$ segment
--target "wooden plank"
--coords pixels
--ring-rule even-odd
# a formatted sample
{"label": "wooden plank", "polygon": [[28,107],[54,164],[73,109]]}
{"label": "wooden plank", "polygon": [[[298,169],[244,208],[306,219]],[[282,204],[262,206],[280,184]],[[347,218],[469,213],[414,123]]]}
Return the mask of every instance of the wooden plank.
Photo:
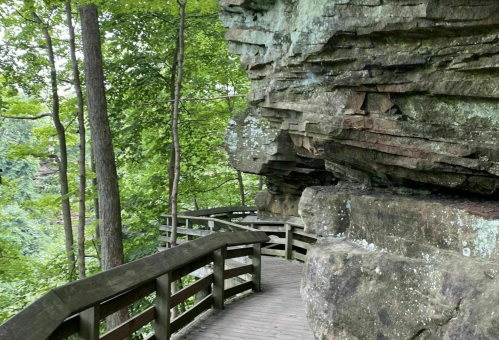
{"label": "wooden plank", "polygon": [[263,226],[255,225],[255,228],[259,230],[259,231],[263,231],[268,233],[272,232],[273,233],[285,233],[285,227],[279,226]]}
{"label": "wooden plank", "polygon": [[173,270],[172,276],[174,281],[178,281],[181,278],[213,262],[213,253],[211,253],[199,259],[174,271]]}
{"label": "wooden plank", "polygon": [[250,281],[242,284],[240,284],[226,290],[225,291],[225,298],[227,299],[232,297],[245,291],[252,289],[253,285],[251,281]]}
{"label": "wooden plank", "polygon": [[155,321],[154,326],[154,331],[156,340],[169,340],[172,333],[170,321],[171,315],[171,285],[174,281],[171,273],[168,273],[155,280],[156,286],[156,293],[155,306],[153,307],[153,317]]}
{"label": "wooden plank", "polygon": [[19,340],[37,340],[46,338],[55,331],[58,326],[62,324],[67,317],[69,317],[71,312],[54,292],[50,292],[41,297],[19,313],[0,326],[0,339]]}
{"label": "wooden plank", "polygon": [[[112,298],[129,290],[134,289],[154,279],[178,268],[182,268],[224,246],[226,243],[225,239],[218,234],[214,234],[192,241],[142,259],[78,281],[73,282],[64,286],[55,289],[54,291],[60,298],[65,305],[71,307],[71,312],[76,313],[98,303]],[[64,321],[61,320],[56,326]]]}
{"label": "wooden plank", "polygon": [[[126,322],[107,332],[101,336],[100,340],[122,340],[140,329],[155,319],[155,307],[153,306],[141,313],[131,318]],[[162,339],[157,337],[156,337],[157,340]]]}
{"label": "wooden plank", "polygon": [[99,340],[100,322],[100,314],[99,310],[101,306],[97,305],[92,307],[81,312],[79,316],[79,327],[78,340]]}
{"label": "wooden plank", "polygon": [[261,290],[261,273],[262,269],[261,264],[261,259],[262,249],[261,244],[254,244],[253,246],[252,265],[252,288],[254,292],[260,292]]}
{"label": "wooden plank", "polygon": [[194,283],[178,292],[171,297],[171,308],[172,308],[178,305],[182,302],[199,292],[206,289],[213,283],[215,275],[211,274],[199,280]]}
{"label": "wooden plank", "polygon": [[[251,212],[255,212],[258,210],[255,206],[243,207],[224,207],[208,209],[199,210],[182,212],[180,215],[187,216],[195,216],[193,217],[208,216],[221,214],[234,213]],[[167,218],[172,215],[161,215]]]}
{"label": "wooden plank", "polygon": [[293,241],[294,243],[293,236],[293,229],[294,229],[291,225],[287,224],[285,226],[286,230],[286,234],[285,253],[285,258],[288,260],[292,260],[293,248]]}
{"label": "wooden plank", "polygon": [[294,258],[304,262],[306,261],[306,255],[304,255],[295,251],[294,250],[293,255]]}
{"label": "wooden plank", "polygon": [[[64,340],[68,338],[70,336],[74,334],[78,333],[80,320],[79,319],[79,314],[77,314],[65,320],[48,338],[48,340]],[[2,337],[0,337],[0,339],[5,339]]]}
{"label": "wooden plank", "polygon": [[254,231],[252,232],[241,232],[221,233],[220,235],[226,240],[227,246],[234,246],[247,245],[251,244],[269,242],[270,239],[265,232],[259,231]]}
{"label": "wooden plank", "polygon": [[225,271],[224,278],[225,280],[243,275],[252,273],[253,269],[253,265],[245,265],[247,266],[242,266],[226,270]]}
{"label": "wooden plank", "polygon": [[311,239],[311,241],[313,240],[317,240],[318,238],[319,237],[315,234],[308,233],[303,231],[304,230],[295,229],[294,232],[294,234],[297,234]]}
{"label": "wooden plank", "polygon": [[272,235],[268,238],[270,238],[270,241],[266,243],[274,244],[277,244],[286,245],[286,238],[280,238],[273,235]]}
{"label": "wooden plank", "polygon": [[302,219],[298,217],[291,216],[287,217],[276,217],[274,218],[270,217],[261,219],[256,216],[246,216],[239,224],[250,225],[252,224],[257,225],[277,225],[284,226],[284,224],[289,224],[296,227],[303,229],[304,225]]}
{"label": "wooden plank", "polygon": [[252,247],[247,247],[243,248],[230,249],[227,251],[227,255],[226,259],[230,259],[242,257],[247,256],[249,256],[253,254],[253,250]]}
{"label": "wooden plank", "polygon": [[293,245],[298,247],[304,249],[308,250],[310,248],[310,244],[309,243],[297,240],[293,240],[292,243]]}
{"label": "wooden plank", "polygon": [[[172,321],[171,326],[172,333],[176,332],[188,324],[198,316],[206,310],[210,308],[213,302],[213,296],[209,295],[201,301],[195,305],[187,311]],[[160,339],[155,338],[158,340]]]}
{"label": "wooden plank", "polygon": [[[195,229],[181,228],[177,228],[177,233],[181,235],[186,235],[201,236],[201,237],[210,235],[212,232],[209,230]],[[161,225],[160,230],[170,232],[172,228],[173,227],[166,226],[162,226]],[[160,240],[162,240],[161,237]]]}
{"label": "wooden plank", "polygon": [[224,296],[224,284],[225,276],[224,278],[225,270],[225,262],[227,250],[227,247],[222,247],[222,248],[214,252],[213,271],[214,278],[213,289],[213,297],[214,301],[213,304],[215,309],[223,310],[225,297]]}
{"label": "wooden plank", "polygon": [[264,249],[264,247],[261,252],[263,254],[261,255],[279,256],[285,257],[285,250],[268,249]]}
{"label": "wooden plank", "polygon": [[126,308],[133,303],[155,292],[156,288],[156,281],[151,281],[137,288],[102,303],[100,309],[100,314],[101,320],[124,308]]}

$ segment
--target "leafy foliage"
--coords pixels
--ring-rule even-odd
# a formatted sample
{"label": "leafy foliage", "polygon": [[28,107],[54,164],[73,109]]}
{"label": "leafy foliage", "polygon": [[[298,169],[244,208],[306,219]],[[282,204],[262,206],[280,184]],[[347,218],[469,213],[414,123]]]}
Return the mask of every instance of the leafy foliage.
{"label": "leafy foliage", "polygon": [[[176,1],[154,0],[126,0],[94,1],[99,7],[109,113],[119,175],[126,262],[157,252],[157,226],[161,215],[168,211],[168,167],[171,155],[171,76],[178,31],[179,13]],[[0,311],[0,322],[4,321],[50,288],[66,282],[70,276],[65,266],[64,233],[61,225],[60,196],[58,188],[56,156],[58,151],[56,132],[49,118],[37,120],[13,120],[0,118],[0,166],[4,171],[0,194],[0,306],[7,306]],[[50,112],[49,66],[41,24],[32,21],[32,12],[36,12],[48,28],[54,45],[61,101],[61,120],[66,129],[69,157],[69,182],[72,211],[77,212],[78,156],[78,139],[76,123],[76,99],[71,86],[71,69],[63,0],[0,0],[0,116],[34,116]],[[229,166],[224,147],[224,133],[229,118],[244,109],[247,104],[241,97],[212,101],[182,101],[180,114],[181,172],[179,199],[180,210],[194,209],[194,201],[202,208],[241,204],[236,171]],[[183,98],[209,98],[246,93],[249,89],[247,78],[236,57],[231,55],[224,39],[225,31],[218,19],[218,6],[216,0],[189,0],[187,7]],[[96,237],[93,200],[97,193],[89,181],[94,175],[90,170],[90,152],[88,152],[86,207],[87,222],[85,251],[87,255],[87,274],[91,275],[100,271],[98,256],[99,241]],[[245,187],[249,205],[257,189],[257,177],[245,174]],[[139,312],[151,304],[147,299],[132,307],[132,313]],[[76,24],[77,46],[81,46],[80,28]]]}

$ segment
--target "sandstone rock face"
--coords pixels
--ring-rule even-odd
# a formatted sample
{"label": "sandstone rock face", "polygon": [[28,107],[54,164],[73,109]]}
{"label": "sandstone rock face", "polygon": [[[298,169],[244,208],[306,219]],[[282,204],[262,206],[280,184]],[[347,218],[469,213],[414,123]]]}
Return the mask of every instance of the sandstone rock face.
{"label": "sandstone rock face", "polygon": [[488,340],[499,339],[499,303],[499,266],[496,261],[473,261],[452,252],[442,251],[437,255],[415,258],[403,257],[370,249],[345,240],[336,239],[313,247],[308,256],[302,290],[311,326],[318,340],[409,340],[413,339],[477,340]]}
{"label": "sandstone rock face", "polygon": [[[232,51],[241,56],[241,62],[252,81],[252,93],[247,97],[271,128],[280,132],[276,147],[286,149],[279,161],[295,162],[295,157],[323,160],[325,168],[338,178],[351,179],[373,185],[420,185],[433,188],[449,188],[485,194],[496,194],[499,177],[498,129],[499,125],[499,86],[496,79],[499,66],[499,2],[492,0],[269,0],[218,0],[222,6],[222,21],[228,28],[227,38],[231,44]],[[250,163],[239,164],[244,171],[256,172]],[[235,152],[230,152],[235,163],[239,163]],[[261,159],[264,164],[272,159]]]}
{"label": "sandstone rock face", "polygon": [[499,340],[499,332],[499,176],[499,0],[218,0],[222,7],[221,16],[232,51],[238,55],[252,82],[252,92],[247,96],[252,109],[231,121],[227,134],[227,149],[232,165],[239,170],[267,176],[267,189],[256,198],[260,217],[301,216],[307,231],[325,237],[308,252],[302,292],[310,324],[318,340]]}
{"label": "sandstone rock face", "polygon": [[424,248],[433,247],[437,249],[452,250],[466,257],[484,259],[499,260],[499,204],[485,200],[418,194],[400,194],[401,190],[385,189],[364,189],[358,185],[344,184],[333,187],[311,187],[306,189],[300,201],[300,214],[305,225],[305,230],[325,236],[335,236],[363,240],[402,256],[418,256]]}

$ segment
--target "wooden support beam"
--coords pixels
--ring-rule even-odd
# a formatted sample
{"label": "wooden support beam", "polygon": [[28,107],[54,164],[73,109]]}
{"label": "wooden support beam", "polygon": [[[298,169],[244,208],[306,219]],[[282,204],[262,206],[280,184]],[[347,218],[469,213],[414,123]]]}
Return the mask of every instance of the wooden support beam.
{"label": "wooden support beam", "polygon": [[254,292],[260,292],[261,290],[261,245],[262,244],[258,243],[253,245],[252,266],[253,266],[252,275],[252,288]]}
{"label": "wooden support beam", "polygon": [[224,289],[225,273],[225,261],[227,253],[227,248],[226,246],[214,252],[214,257],[213,272],[214,276],[213,293],[213,307],[216,309],[223,310],[224,308],[225,293]]}
{"label": "wooden support beam", "polygon": [[154,325],[155,339],[158,340],[169,340],[171,336],[171,324],[170,320],[171,316],[171,283],[173,282],[171,273],[168,273],[162,276],[161,276],[156,279],[156,290],[155,313],[155,321]]}
{"label": "wooden support beam", "polygon": [[246,274],[252,274],[253,268],[253,266],[251,265],[245,265],[247,266],[242,266],[226,270],[224,275],[226,275],[224,277],[226,280],[232,278],[240,276]]}
{"label": "wooden support beam", "polygon": [[287,260],[292,260],[293,258],[293,228],[290,224],[285,224],[286,234],[285,252],[285,256]]}
{"label": "wooden support beam", "polygon": [[100,305],[96,305],[81,312],[79,318],[79,335],[78,340],[99,340],[100,320]]}

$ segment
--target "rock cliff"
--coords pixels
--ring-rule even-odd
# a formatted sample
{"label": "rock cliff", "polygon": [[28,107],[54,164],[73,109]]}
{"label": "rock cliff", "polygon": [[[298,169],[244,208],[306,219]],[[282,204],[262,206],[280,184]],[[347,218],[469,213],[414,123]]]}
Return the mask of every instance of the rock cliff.
{"label": "rock cliff", "polygon": [[304,276],[303,294],[310,322],[318,339],[499,339],[497,260],[499,256],[499,210],[496,206],[499,193],[499,0],[218,0],[222,7],[221,18],[228,31],[226,37],[252,82],[252,92],[247,96],[252,109],[232,120],[227,131],[227,148],[232,165],[239,170],[267,176],[267,190],[258,194],[257,203],[261,216],[290,215],[301,216],[308,231],[323,235],[324,239],[310,251]]}

